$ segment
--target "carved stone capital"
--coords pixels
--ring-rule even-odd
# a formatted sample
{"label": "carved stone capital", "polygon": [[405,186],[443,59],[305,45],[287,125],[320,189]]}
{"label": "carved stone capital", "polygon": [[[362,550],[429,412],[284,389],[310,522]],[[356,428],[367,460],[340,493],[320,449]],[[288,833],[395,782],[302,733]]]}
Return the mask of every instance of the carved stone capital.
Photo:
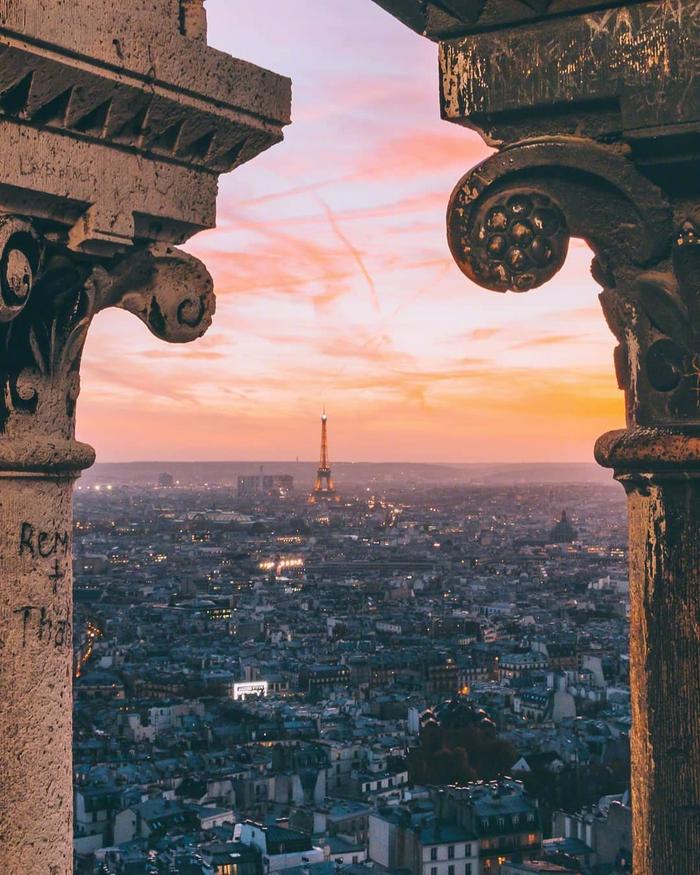
{"label": "carved stone capital", "polygon": [[51,233],[44,233],[26,218],[6,216],[0,220],[0,470],[75,471],[93,464],[93,449],[75,441],[75,408],[80,389],[80,363],[87,332],[96,313],[108,307],[119,307],[137,315],[156,336],[169,342],[188,342],[201,336],[209,327],[215,308],[212,279],[203,264],[192,256],[162,243],[133,249],[128,255],[101,262],[70,250]]}
{"label": "carved stone capital", "polygon": [[[492,290],[521,292],[536,288],[551,279],[564,263],[571,235],[585,239],[594,252],[593,275],[603,287],[600,300],[608,323],[618,342],[614,358],[619,385],[625,392],[629,429],[647,429],[647,440],[635,441],[645,465],[662,456],[641,444],[658,444],[661,435],[700,430],[700,221],[686,200],[674,202],[636,169],[625,148],[606,146],[580,138],[564,137],[523,142],[503,150],[466,175],[457,185],[448,208],[448,235],[451,251],[461,270],[477,284]],[[620,441],[602,441],[598,459],[604,464],[616,464],[612,447],[621,448]],[[649,439],[648,429],[659,430]]]}

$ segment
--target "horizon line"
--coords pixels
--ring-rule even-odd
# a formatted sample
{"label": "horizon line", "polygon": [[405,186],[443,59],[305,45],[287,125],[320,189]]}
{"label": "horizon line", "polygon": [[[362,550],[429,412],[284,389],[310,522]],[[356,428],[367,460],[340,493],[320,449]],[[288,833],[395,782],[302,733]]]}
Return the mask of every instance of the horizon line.
{"label": "horizon line", "polygon": [[[445,462],[408,460],[394,461],[362,460],[349,461],[345,460],[340,460],[332,463],[332,467],[340,465],[415,465],[460,466],[464,467],[471,466],[507,465],[550,466],[588,465],[605,471],[595,460],[545,461],[515,461],[511,460],[495,461],[473,461],[469,462],[449,461]],[[142,464],[162,465],[173,464],[240,464],[251,465],[308,464],[318,466],[318,459],[255,459],[251,460],[239,459],[220,459],[216,460],[198,459],[154,459],[106,460],[98,459],[91,468],[101,464],[119,465]]]}

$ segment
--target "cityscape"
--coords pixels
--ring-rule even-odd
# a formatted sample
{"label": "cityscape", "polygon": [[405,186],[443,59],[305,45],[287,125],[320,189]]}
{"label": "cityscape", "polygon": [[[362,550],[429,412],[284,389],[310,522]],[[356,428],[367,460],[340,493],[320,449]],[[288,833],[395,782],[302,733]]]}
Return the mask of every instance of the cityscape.
{"label": "cityscape", "polygon": [[127,466],[97,466],[76,489],[74,561],[74,864],[77,875],[232,875],[356,873],[431,875],[512,875],[529,872],[631,873],[630,764],[629,612],[624,495],[613,481],[530,480],[440,479],[419,466],[331,466],[328,416],[323,411],[318,469],[301,479],[282,464],[209,466],[207,483],[190,465],[141,466],[137,480]]}

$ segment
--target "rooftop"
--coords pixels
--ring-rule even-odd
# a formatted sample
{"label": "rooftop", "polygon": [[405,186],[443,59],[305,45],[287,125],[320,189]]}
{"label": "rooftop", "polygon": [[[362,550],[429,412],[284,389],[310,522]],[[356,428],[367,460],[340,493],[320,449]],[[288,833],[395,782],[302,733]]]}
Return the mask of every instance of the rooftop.
{"label": "rooftop", "polygon": [[459,842],[468,842],[476,840],[476,836],[458,824],[439,819],[435,819],[417,830],[417,837],[421,845],[426,845],[445,844]]}

